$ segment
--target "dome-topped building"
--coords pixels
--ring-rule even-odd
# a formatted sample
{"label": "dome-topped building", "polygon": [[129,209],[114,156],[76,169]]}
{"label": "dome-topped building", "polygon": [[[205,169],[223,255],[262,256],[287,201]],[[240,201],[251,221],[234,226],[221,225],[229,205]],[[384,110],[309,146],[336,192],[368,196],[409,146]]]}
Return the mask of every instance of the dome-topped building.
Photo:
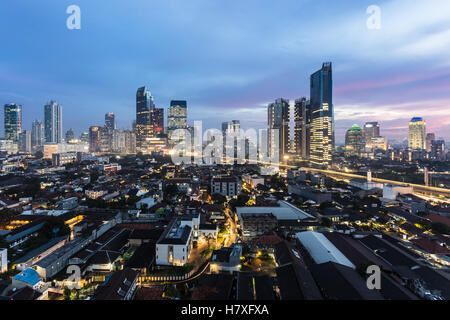
{"label": "dome-topped building", "polygon": [[365,147],[365,143],[362,128],[356,124],[353,125],[353,126],[349,128],[346,134],[345,141],[345,152],[346,156],[360,156],[364,151]]}

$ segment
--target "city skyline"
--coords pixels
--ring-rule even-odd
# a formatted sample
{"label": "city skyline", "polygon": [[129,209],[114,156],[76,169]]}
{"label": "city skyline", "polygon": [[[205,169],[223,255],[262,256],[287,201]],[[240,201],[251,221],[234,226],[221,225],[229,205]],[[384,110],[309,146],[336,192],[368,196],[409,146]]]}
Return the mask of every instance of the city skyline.
{"label": "city skyline", "polygon": [[[256,9],[252,1],[216,10],[215,5],[201,0],[192,6],[181,3],[174,6],[136,1],[125,4],[116,3],[108,8],[79,0],[83,22],[81,30],[66,30],[65,25],[65,3],[55,5],[50,0],[28,5],[12,4],[1,13],[3,29],[9,32],[5,45],[17,49],[2,51],[2,70],[0,98],[3,104],[15,103],[23,106],[23,129],[30,129],[32,120],[43,120],[42,109],[46,102],[53,99],[64,106],[64,132],[73,127],[77,136],[91,126],[101,124],[105,113],[115,112],[118,128],[130,128],[135,115],[135,89],[141,86],[148,86],[155,98],[156,107],[168,110],[171,100],[186,100],[190,106],[188,121],[203,120],[206,127],[219,128],[221,122],[241,118],[242,127],[266,128],[267,105],[280,97],[293,101],[309,94],[309,75],[324,61],[332,61],[334,66],[334,100],[337,143],[343,143],[346,130],[356,123],[361,126],[368,121],[378,121],[381,125],[382,135],[401,140],[407,139],[409,119],[422,116],[427,122],[427,131],[449,140],[450,130],[448,84],[450,80],[450,68],[446,57],[438,54],[445,51],[449,44],[445,37],[449,25],[445,18],[450,11],[450,5],[443,1],[423,4],[418,1],[379,1],[383,19],[380,31],[366,29],[366,10],[371,1],[345,1],[338,6],[330,6],[324,2],[297,1],[280,4],[268,3]],[[262,26],[249,25],[247,20],[280,17],[284,19],[269,32]],[[160,12],[150,24],[136,12],[141,8]],[[27,17],[20,27],[11,28],[12,18]],[[125,26],[117,24],[118,18],[136,17]],[[168,38],[179,39],[179,50],[173,50]],[[320,12],[315,21],[308,18],[308,12]],[[141,44],[142,35],[153,40],[148,44]],[[348,40],[335,35],[344,31],[348,34]],[[228,13],[232,15],[233,25],[225,19]],[[116,49],[126,46],[126,50],[104,50],[108,47]],[[434,11],[424,19],[420,13]],[[312,51],[302,49],[306,43]],[[52,48],[51,41],[61,44]],[[220,26],[211,23],[220,20]],[[204,25],[213,25],[207,31]],[[209,46],[202,45],[206,39]],[[33,59],[28,58],[33,51]]]}

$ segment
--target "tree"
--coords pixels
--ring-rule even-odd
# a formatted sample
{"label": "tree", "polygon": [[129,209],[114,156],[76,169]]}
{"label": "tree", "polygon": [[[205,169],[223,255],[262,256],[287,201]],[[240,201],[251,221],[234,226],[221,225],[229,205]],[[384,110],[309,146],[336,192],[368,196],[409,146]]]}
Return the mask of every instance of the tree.
{"label": "tree", "polygon": [[48,239],[52,239],[54,237],[64,236],[69,234],[70,232],[70,228],[65,224],[64,220],[58,217],[53,216],[49,216],[46,220],[41,230],[40,229],[40,233]]}
{"label": "tree", "polygon": [[226,203],[227,199],[226,197],[218,193],[214,193],[211,197],[212,200],[215,204],[222,205],[225,203]]}
{"label": "tree", "polygon": [[11,221],[17,214],[16,212],[8,208],[4,208],[6,209],[0,210],[0,229],[4,229]]}
{"label": "tree", "polygon": [[169,201],[176,195],[178,194],[178,187],[174,184],[169,184],[165,186],[164,191],[164,200]]}
{"label": "tree", "polygon": [[93,183],[97,181],[99,177],[99,173],[96,171],[91,171],[90,176],[90,183]]}
{"label": "tree", "polygon": [[173,284],[167,284],[165,292],[164,291],[164,296],[168,298],[179,298],[180,294],[179,292]]}
{"label": "tree", "polygon": [[320,210],[324,210],[324,209],[332,207],[332,203],[329,201],[325,201],[327,202],[322,202],[319,207]]}
{"label": "tree", "polygon": [[330,228],[332,225],[332,221],[328,218],[322,218],[321,220],[321,224],[322,226]]}
{"label": "tree", "polygon": [[43,157],[43,152],[42,151],[38,151],[35,153],[35,157],[38,159],[42,159]]}

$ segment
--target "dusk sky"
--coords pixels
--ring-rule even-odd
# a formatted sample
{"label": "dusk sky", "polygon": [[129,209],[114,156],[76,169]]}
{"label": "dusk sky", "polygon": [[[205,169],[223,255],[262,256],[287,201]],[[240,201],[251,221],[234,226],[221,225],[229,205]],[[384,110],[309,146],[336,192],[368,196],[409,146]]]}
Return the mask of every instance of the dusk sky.
{"label": "dusk sky", "polygon": [[[450,141],[450,1],[446,0],[282,0],[278,1],[254,0],[158,0],[69,0],[15,0],[2,3],[0,11],[0,104],[15,103],[23,105],[24,129],[30,129],[33,119],[43,119],[43,105],[53,98],[63,105],[63,130],[74,129],[77,135],[94,125],[103,125],[105,112],[115,112],[118,128],[130,128],[135,116],[135,98],[137,87],[148,86],[157,106],[165,109],[166,116],[170,100],[188,100],[188,121],[203,120],[203,128],[219,128],[222,121],[238,119],[245,128],[266,128],[267,104],[280,97],[292,100],[309,94],[309,76],[320,68],[324,61],[333,61],[333,69],[336,140],[342,143],[346,129],[355,123],[361,126],[367,121],[380,121],[382,135],[397,139],[407,138],[408,119],[417,115],[427,121],[427,130]],[[66,8],[73,3],[81,8],[81,30],[68,30]],[[381,30],[368,29],[366,8],[374,4],[381,8]],[[3,137],[3,110],[0,129]]]}

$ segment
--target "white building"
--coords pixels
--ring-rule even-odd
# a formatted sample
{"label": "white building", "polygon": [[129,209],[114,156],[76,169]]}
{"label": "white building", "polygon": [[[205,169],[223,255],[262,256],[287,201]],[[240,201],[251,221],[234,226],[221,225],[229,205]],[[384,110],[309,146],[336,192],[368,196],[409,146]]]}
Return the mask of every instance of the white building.
{"label": "white building", "polygon": [[241,219],[242,214],[271,214],[275,216],[279,220],[303,220],[309,218],[314,218],[313,216],[302,210],[285,201],[278,201],[279,207],[254,207],[256,206],[248,207],[237,207],[236,209],[238,218]]}
{"label": "white building", "polygon": [[367,179],[359,178],[355,178],[350,180],[350,186],[356,187],[366,191],[371,190],[376,188],[381,189],[383,189],[384,184],[366,180]]}
{"label": "white building", "polygon": [[0,273],[3,273],[7,271],[8,269],[7,251],[7,249],[0,249]]}
{"label": "white building", "polygon": [[300,232],[295,235],[298,240],[307,251],[316,264],[320,264],[328,262],[333,262],[350,267],[350,268],[355,269],[355,266],[348,260],[346,256],[339,251],[322,233],[320,233],[309,231],[304,232]]}
{"label": "white building", "polygon": [[156,245],[156,264],[159,265],[184,266],[188,261],[192,246],[193,230],[187,221],[183,222],[179,219],[175,219],[164,232]]}
{"label": "white building", "polygon": [[246,183],[250,185],[254,188],[255,187],[259,184],[264,185],[265,181],[263,180],[265,179],[260,176],[256,175],[251,175],[247,174],[242,176],[242,180]]}
{"label": "white building", "polygon": [[156,204],[156,202],[154,198],[152,197],[149,197],[142,199],[136,203],[136,208],[138,209],[142,209],[145,204],[148,210],[149,207],[150,208]]}
{"label": "white building", "polygon": [[386,184],[383,188],[383,198],[391,200],[396,200],[397,196],[400,194],[412,194],[413,192],[413,187],[409,186],[393,185]]}

